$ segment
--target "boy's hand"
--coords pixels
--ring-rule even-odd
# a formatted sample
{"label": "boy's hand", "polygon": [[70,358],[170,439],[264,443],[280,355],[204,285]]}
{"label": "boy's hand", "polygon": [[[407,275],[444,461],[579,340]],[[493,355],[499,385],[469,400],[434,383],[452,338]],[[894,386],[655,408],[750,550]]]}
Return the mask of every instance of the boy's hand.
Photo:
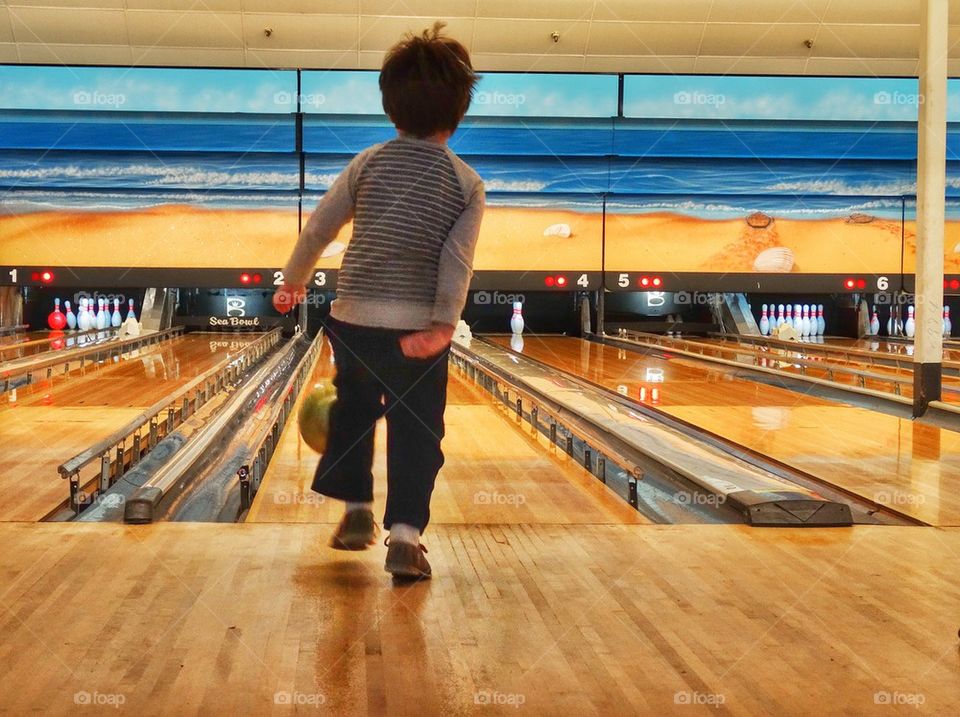
{"label": "boy's hand", "polygon": [[273,306],[280,314],[285,314],[291,311],[293,307],[305,301],[306,293],[305,287],[296,287],[283,283],[275,292],[273,299]]}
{"label": "boy's hand", "polygon": [[444,324],[434,324],[430,328],[405,335],[400,340],[401,350],[406,357],[420,359],[428,358],[438,355],[450,344],[455,327]]}

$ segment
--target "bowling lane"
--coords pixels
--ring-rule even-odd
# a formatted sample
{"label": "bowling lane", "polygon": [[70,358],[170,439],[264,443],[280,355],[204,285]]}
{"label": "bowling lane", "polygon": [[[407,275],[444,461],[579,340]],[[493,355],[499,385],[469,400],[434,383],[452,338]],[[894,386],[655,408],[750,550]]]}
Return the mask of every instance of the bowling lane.
{"label": "bowling lane", "polygon": [[[485,393],[461,380],[451,367],[443,449],[447,460],[438,477],[431,507],[432,524],[647,524],[646,519],[543,436],[533,433],[528,423],[518,425],[512,413],[494,404]],[[295,419],[287,424],[246,522],[338,522],[342,514],[342,503],[314,494],[309,488],[319,457],[300,438]],[[375,514],[382,517],[386,491],[386,426],[382,420],[377,427],[375,461]],[[333,375],[327,343],[308,386]]]}
{"label": "bowling lane", "polygon": [[[730,441],[808,473],[828,483],[934,525],[960,525],[960,493],[956,489],[960,468],[960,433],[736,377],[735,370],[683,357],[661,358],[572,338],[525,335],[522,354],[625,394]],[[509,347],[510,337],[490,337],[491,341]]]}
{"label": "bowling lane", "polygon": [[121,359],[73,370],[68,376],[58,375],[6,393],[0,408],[0,520],[36,521],[44,518],[66,498],[68,487],[56,470],[61,463],[114,432],[149,406],[227,358],[260,335],[225,335],[196,333],[171,339],[126,355]]}
{"label": "bowling lane", "polygon": [[[681,340],[668,338],[664,345],[674,344],[678,349],[703,353],[707,356],[752,366],[755,361],[758,366],[798,376],[820,379],[847,386],[864,388],[882,393],[896,394],[894,380],[898,381],[900,393],[905,399],[913,396],[913,374],[911,365],[894,366],[875,363],[872,358],[882,358],[881,354],[848,351],[826,352],[817,347],[821,345],[796,342],[785,343],[773,341],[763,344],[719,338],[694,338]],[[944,390],[942,400],[948,403],[960,403],[960,377],[946,374],[942,377]]]}

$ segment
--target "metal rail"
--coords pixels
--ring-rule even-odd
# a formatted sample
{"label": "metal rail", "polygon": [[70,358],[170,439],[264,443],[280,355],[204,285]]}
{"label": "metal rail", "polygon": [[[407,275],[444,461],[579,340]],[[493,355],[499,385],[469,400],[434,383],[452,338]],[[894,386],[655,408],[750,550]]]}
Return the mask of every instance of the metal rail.
{"label": "metal rail", "polygon": [[[679,477],[687,484],[705,492],[723,496],[719,504],[727,503],[738,510],[746,522],[753,525],[850,525],[852,518],[848,504],[822,497],[804,482],[791,482],[782,474],[794,472],[786,468],[773,471],[760,461],[699,431],[694,435],[679,422],[652,411],[623,396],[524,356],[524,360],[605,399],[650,418],[653,425],[696,442],[707,452],[720,450],[719,461],[735,461],[725,468],[712,464],[722,475],[741,470],[749,472],[755,488],[746,482],[739,486],[712,476],[702,475],[703,465],[694,469],[659,455],[653,445],[625,440],[601,425],[528,386],[518,387],[516,378],[504,374],[502,369],[486,365],[486,360],[469,350],[454,344],[453,359],[486,375],[479,383],[500,398],[499,385],[507,386],[505,401],[510,402],[510,391],[518,394],[518,417],[522,415],[523,402],[530,401],[531,424],[539,426],[538,415],[546,413],[552,421],[549,427],[551,440],[555,444],[558,432],[553,426],[565,424],[568,433],[579,433],[586,446],[600,446],[608,456],[617,456],[617,462],[625,466],[624,459],[641,472],[634,479],[643,477],[643,465],[652,466],[654,470]],[[481,340],[480,344],[521,357],[504,347]],[[640,460],[628,457],[635,452],[639,453]],[[572,448],[571,440],[567,438],[568,453]],[[631,495],[635,495],[635,486],[631,486]]]}
{"label": "metal rail", "polygon": [[249,455],[254,457],[242,466],[237,473],[240,485],[241,512],[245,512],[251,507],[253,497],[259,489],[261,482],[278,443],[283,429],[308,377],[314,369],[319,358],[323,341],[323,332],[318,332],[310,346],[282,390],[283,400],[277,403],[272,410],[270,418],[258,432],[251,444]]}
{"label": "metal rail", "polygon": [[[757,336],[734,334],[723,334],[711,333],[711,337],[717,338],[726,343],[747,344],[775,349],[796,350],[801,349],[806,352],[840,357],[845,360],[878,365],[890,365],[913,371],[914,362],[912,358],[892,353],[871,351],[857,348],[815,343],[787,341],[768,336]],[[960,375],[960,362],[945,359],[942,364],[946,368],[952,369],[952,375]],[[883,341],[891,341],[886,336]]]}
{"label": "metal rail", "polygon": [[88,361],[99,362],[182,334],[185,329],[182,325],[160,331],[147,333],[140,336],[122,340],[109,340],[101,344],[96,344],[90,347],[63,352],[57,351],[53,356],[28,359],[23,361],[0,365],[0,378],[4,392],[20,385],[32,383],[34,379],[34,374],[45,369],[47,378],[51,377],[55,366],[63,365],[65,374],[69,373],[71,365],[79,363],[81,370]]}
{"label": "metal rail", "polygon": [[104,329],[92,329],[81,332],[61,332],[62,335],[58,336],[19,342],[0,346],[0,360],[6,353],[17,353],[27,348],[45,345],[50,346],[59,341],[63,341],[67,346],[72,342],[79,347],[83,343],[88,343],[84,340],[89,338],[91,342],[100,343],[116,338],[119,331],[118,328],[109,327]]}
{"label": "metal rail", "polygon": [[[109,436],[60,465],[58,469],[61,478],[69,481],[69,506],[79,515],[86,497],[81,489],[97,481],[96,493],[104,492],[117,481],[164,437],[172,431],[212,397],[234,382],[251,365],[255,363],[280,340],[282,330],[278,327],[239,350],[237,354],[226,359],[146,409]],[[99,461],[99,473],[82,486],[80,471],[95,461]]]}
{"label": "metal rail", "polygon": [[[895,376],[874,373],[796,357],[779,357],[751,351],[753,362],[713,355],[708,352],[736,352],[737,349],[698,342],[676,337],[664,337],[621,329],[618,336],[610,338],[640,346],[655,347],[700,359],[732,366],[743,367],[780,376],[784,376],[854,392],[860,393],[906,405],[912,402],[903,395],[902,386],[913,387],[913,377]],[[800,368],[800,373],[786,371],[780,368],[763,365],[767,362],[794,365]],[[867,388],[867,381],[890,384],[893,390],[888,392]],[[844,383],[835,379],[837,374],[853,376],[856,383]],[[808,369],[816,369],[827,373],[827,379],[806,374]],[[960,395],[960,388],[944,387],[944,391]]]}

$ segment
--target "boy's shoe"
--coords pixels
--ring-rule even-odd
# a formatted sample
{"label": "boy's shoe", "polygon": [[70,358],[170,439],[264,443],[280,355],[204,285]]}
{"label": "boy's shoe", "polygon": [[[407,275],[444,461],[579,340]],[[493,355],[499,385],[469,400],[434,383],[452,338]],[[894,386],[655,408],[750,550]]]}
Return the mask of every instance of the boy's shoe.
{"label": "boy's shoe", "polygon": [[430,565],[425,556],[427,549],[422,544],[414,545],[403,541],[390,542],[388,537],[387,542],[388,550],[384,569],[398,579],[412,580],[427,579],[431,577],[432,573]]}
{"label": "boy's shoe", "polygon": [[372,510],[357,509],[348,512],[344,515],[335,533],[331,538],[330,545],[333,549],[354,551],[365,550],[376,542],[377,527],[374,521]]}

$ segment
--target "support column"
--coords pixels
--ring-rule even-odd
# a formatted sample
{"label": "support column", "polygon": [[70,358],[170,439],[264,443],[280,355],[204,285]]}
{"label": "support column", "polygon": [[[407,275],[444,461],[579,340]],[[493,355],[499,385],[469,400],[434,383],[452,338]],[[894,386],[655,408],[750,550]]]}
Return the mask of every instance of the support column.
{"label": "support column", "polygon": [[913,415],[918,417],[925,412],[930,401],[939,400],[941,396],[944,228],[948,36],[948,0],[922,0],[919,87],[920,96],[918,124],[917,231],[916,293],[917,327],[915,342]]}

